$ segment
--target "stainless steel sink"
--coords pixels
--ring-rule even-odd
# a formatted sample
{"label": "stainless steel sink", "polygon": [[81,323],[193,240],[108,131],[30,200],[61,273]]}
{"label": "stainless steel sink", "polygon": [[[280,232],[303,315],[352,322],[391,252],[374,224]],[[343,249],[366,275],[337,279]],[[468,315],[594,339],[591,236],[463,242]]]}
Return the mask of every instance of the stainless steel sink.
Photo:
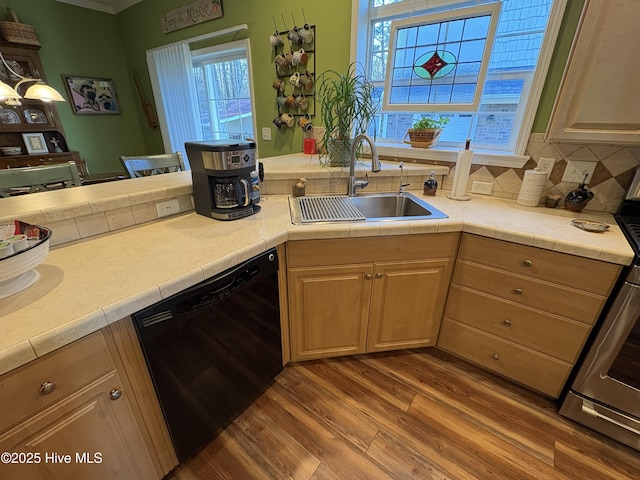
{"label": "stainless steel sink", "polygon": [[292,222],[295,224],[348,222],[363,221],[400,221],[405,220],[440,219],[449,218],[446,214],[412,194],[405,192],[401,193],[386,193],[362,194],[352,197],[340,195],[297,197],[290,197],[289,202]]}

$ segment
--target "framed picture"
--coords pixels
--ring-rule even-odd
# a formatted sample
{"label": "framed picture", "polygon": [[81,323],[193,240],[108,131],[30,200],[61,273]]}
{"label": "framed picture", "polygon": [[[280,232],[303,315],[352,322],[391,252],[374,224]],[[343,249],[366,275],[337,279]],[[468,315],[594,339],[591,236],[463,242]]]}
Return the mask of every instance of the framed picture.
{"label": "framed picture", "polygon": [[114,83],[112,79],[67,75],[63,75],[64,81],[69,95],[71,108],[76,115],[87,115],[120,114],[120,109],[115,90]]}
{"label": "framed picture", "polygon": [[22,135],[28,154],[50,153],[46,143],[44,135],[41,133],[23,133]]}

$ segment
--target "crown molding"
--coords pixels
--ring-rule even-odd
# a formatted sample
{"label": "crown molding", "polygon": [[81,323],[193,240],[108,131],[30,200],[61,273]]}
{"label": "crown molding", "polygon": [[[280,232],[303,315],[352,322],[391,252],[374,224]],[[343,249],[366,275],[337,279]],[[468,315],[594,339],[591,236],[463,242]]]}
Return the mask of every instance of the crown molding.
{"label": "crown molding", "polygon": [[99,11],[111,14],[116,14],[135,4],[143,0],[54,0],[56,1],[73,5],[80,7]]}

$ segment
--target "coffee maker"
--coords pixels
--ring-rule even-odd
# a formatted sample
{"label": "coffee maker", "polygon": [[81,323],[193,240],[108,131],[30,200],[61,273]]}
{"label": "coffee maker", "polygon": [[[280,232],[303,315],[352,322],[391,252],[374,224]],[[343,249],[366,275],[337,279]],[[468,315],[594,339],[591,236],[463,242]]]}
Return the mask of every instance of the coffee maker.
{"label": "coffee maker", "polygon": [[195,210],[199,214],[221,220],[230,220],[242,218],[256,213],[260,208],[258,204],[260,197],[256,160],[256,147],[255,142],[249,141],[226,141],[185,142],[185,149],[191,167],[193,184],[193,191]]}

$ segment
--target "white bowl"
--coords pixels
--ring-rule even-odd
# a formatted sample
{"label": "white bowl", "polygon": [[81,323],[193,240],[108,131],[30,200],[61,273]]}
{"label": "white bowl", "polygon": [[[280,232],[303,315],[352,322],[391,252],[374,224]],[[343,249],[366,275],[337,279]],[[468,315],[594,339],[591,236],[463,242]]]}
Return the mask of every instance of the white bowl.
{"label": "white bowl", "polygon": [[4,258],[0,259],[0,299],[14,294],[25,289],[30,286],[38,280],[39,274],[34,268],[40,264],[46,257],[49,251],[49,242],[52,231],[46,227],[38,226],[40,230],[40,237],[36,240],[28,240],[29,246],[25,249],[8,256]]}

